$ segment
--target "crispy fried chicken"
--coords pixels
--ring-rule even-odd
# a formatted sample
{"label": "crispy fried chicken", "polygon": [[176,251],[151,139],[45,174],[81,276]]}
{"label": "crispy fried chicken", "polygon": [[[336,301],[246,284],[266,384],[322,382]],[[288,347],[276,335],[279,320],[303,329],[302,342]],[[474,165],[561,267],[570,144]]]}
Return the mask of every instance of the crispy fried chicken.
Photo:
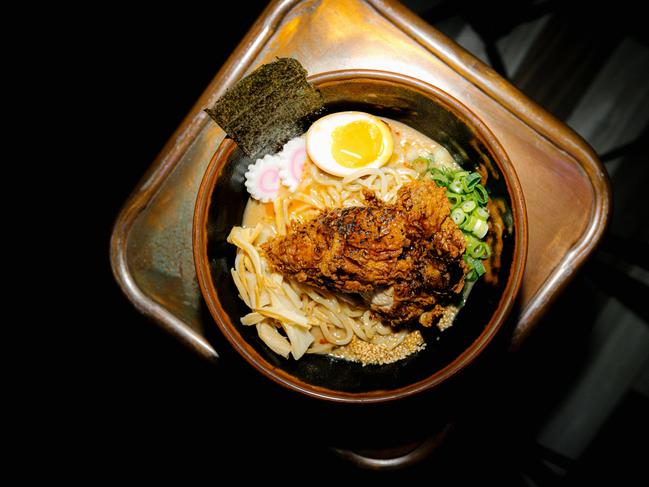
{"label": "crispy fried chicken", "polygon": [[385,323],[396,325],[417,319],[423,326],[430,326],[443,310],[440,303],[462,290],[464,282],[464,260],[465,240],[461,231],[451,219],[449,205],[444,189],[429,181],[417,181],[405,185],[398,191],[396,204],[385,204],[366,191],[364,197],[367,206],[331,209],[307,222],[294,225],[286,236],[273,239],[262,246],[263,252],[274,269],[289,278],[315,286],[345,293],[356,293],[363,298]]}

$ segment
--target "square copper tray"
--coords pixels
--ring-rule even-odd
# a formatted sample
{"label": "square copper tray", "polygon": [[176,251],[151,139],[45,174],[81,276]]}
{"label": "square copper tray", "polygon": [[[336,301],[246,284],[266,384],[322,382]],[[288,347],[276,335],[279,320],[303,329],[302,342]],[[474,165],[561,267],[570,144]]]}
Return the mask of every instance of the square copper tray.
{"label": "square copper tray", "polygon": [[218,351],[207,341],[205,330],[215,325],[201,313],[201,296],[196,277],[192,255],[191,226],[196,196],[205,168],[225,134],[213,123],[209,122],[202,109],[212,104],[228,87],[257,66],[279,57],[296,57],[311,74],[347,68],[381,69],[406,74],[440,87],[468,106],[489,126],[509,154],[522,184],[529,218],[529,242],[528,257],[511,344],[516,349],[528,335],[537,321],[596,245],[605,229],[610,209],[610,187],[604,170],[591,148],[580,137],[517,90],[494,71],[399,4],[389,0],[276,0],[270,4],[235,50],[161,152],[125,204],[117,220],[111,241],[111,259],[115,278],[135,306],[208,361],[218,359]]}

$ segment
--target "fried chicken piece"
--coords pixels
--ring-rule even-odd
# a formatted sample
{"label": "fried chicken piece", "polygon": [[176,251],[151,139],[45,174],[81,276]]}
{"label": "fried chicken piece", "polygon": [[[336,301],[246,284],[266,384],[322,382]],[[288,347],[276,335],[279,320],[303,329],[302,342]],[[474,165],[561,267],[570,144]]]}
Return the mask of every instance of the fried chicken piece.
{"label": "fried chicken piece", "polygon": [[449,205],[444,190],[431,181],[417,181],[405,185],[398,191],[396,204],[387,205],[368,192],[363,193],[367,206],[332,209],[307,222],[294,225],[287,236],[274,238],[262,246],[262,250],[274,269],[289,278],[315,286],[346,293],[358,293],[385,322],[394,325],[418,319],[423,326],[430,326],[443,310],[439,303],[461,291],[464,283],[464,263],[462,258],[465,248],[463,233],[451,219]]}

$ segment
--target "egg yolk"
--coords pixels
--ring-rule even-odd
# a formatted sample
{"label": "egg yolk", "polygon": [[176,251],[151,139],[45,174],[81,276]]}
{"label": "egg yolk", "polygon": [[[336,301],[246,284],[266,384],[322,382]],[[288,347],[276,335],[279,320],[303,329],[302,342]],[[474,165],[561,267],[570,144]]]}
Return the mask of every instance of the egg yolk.
{"label": "egg yolk", "polygon": [[358,120],[336,128],[332,133],[332,155],[335,161],[342,166],[350,168],[360,168],[375,161],[383,151],[383,136],[381,131],[375,124],[362,120]]}

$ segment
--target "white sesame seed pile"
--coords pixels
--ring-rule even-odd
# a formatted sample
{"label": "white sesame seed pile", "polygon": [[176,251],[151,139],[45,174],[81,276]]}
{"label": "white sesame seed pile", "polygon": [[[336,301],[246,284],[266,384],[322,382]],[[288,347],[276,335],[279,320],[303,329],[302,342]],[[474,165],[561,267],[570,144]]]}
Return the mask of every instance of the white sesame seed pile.
{"label": "white sesame seed pile", "polygon": [[392,348],[388,345],[382,344],[376,344],[364,341],[354,336],[348,345],[334,349],[331,353],[334,356],[355,362],[360,362],[363,366],[371,364],[375,364],[379,365],[393,363],[425,348],[426,344],[420,332],[417,330],[407,334],[403,341]]}

